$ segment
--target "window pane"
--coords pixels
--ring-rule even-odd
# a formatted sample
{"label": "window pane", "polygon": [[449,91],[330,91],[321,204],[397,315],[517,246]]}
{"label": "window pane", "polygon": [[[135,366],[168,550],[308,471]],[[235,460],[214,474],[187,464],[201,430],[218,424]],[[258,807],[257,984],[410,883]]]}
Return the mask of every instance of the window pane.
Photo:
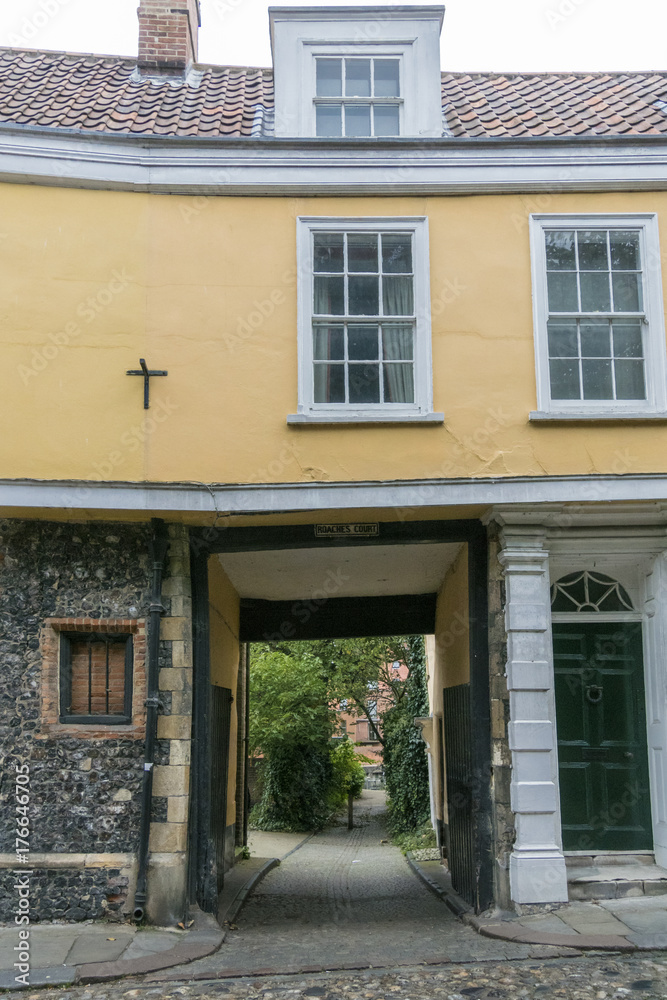
{"label": "window pane", "polygon": [[333,58],[318,58],[316,61],[316,96],[325,97],[333,97],[342,95],[342,60]]}
{"label": "window pane", "polygon": [[406,276],[383,276],[383,315],[412,315],[414,310],[412,277]]}
{"label": "window pane", "polygon": [[375,360],[379,358],[378,332],[378,326],[354,326],[350,325],[348,328],[348,357],[353,360]]}
{"label": "window pane", "polygon": [[344,277],[328,277],[316,275],[314,281],[314,303],[313,310],[316,315],[344,315]]}
{"label": "window pane", "polygon": [[345,105],[345,136],[352,136],[363,137],[371,135],[370,116],[371,109],[369,105],[348,105]]}
{"label": "window pane", "polygon": [[565,323],[549,321],[547,325],[548,331],[549,356],[553,358],[568,357],[578,357],[579,352],[578,348],[577,327],[576,322]]}
{"label": "window pane", "polygon": [[384,234],[382,238],[382,269],[384,273],[412,273],[412,241],[410,235]]}
{"label": "window pane", "polygon": [[547,274],[548,288],[548,296],[549,310],[555,312],[578,311],[577,284],[577,277],[575,272],[551,272]]}
{"label": "window pane", "polygon": [[344,237],[342,233],[314,233],[314,272],[344,272]]}
{"label": "window pane", "polygon": [[618,358],[639,358],[643,357],[643,351],[641,323],[637,322],[621,323],[613,321],[613,330],[614,356]]}
{"label": "window pane", "polygon": [[376,234],[358,234],[350,233],[348,237],[348,271],[353,272],[378,272],[378,238]]}
{"label": "window pane", "polygon": [[608,270],[607,237],[607,231],[578,231],[577,236],[579,259],[579,269],[583,271],[588,270]]}
{"label": "window pane", "polygon": [[349,315],[362,315],[377,316],[379,312],[379,278],[371,276],[357,276],[351,275],[348,280]]}
{"label": "window pane", "polygon": [[399,86],[399,59],[376,59],[374,62],[374,95],[377,97],[398,97],[400,93]]}
{"label": "window pane", "polygon": [[643,308],[641,284],[641,275],[637,273],[612,273],[612,280],[614,303],[614,311],[639,311]]}
{"label": "window pane", "polygon": [[338,105],[318,105],[316,108],[316,136],[321,137],[342,137],[342,127],[341,120],[342,108]]}
{"label": "window pane", "polygon": [[406,325],[383,325],[383,357],[387,360],[411,360],[413,357],[413,330],[412,326]]}
{"label": "window pane", "polygon": [[579,362],[575,360],[550,360],[550,373],[551,396],[553,400],[581,399],[579,377]]}
{"label": "window pane", "polygon": [[610,324],[608,320],[581,320],[580,328],[581,356],[591,358],[611,358],[611,347]]}
{"label": "window pane", "polygon": [[642,360],[619,360],[615,362],[616,392],[617,399],[633,399],[642,400],[646,398],[646,392],[644,378],[644,364]]}
{"label": "window pane", "polygon": [[400,131],[399,124],[399,109],[397,105],[376,105],[374,108],[374,136],[398,136]]}
{"label": "window pane", "polygon": [[384,402],[401,403],[414,403],[414,395],[413,364],[395,364],[384,364]]}
{"label": "window pane", "polygon": [[576,270],[575,242],[574,231],[549,230],[545,231],[547,270]]}
{"label": "window pane", "polygon": [[345,368],[343,364],[334,365],[314,364],[314,402],[319,403],[345,403],[345,381],[344,376]]}
{"label": "window pane", "polygon": [[349,387],[349,403],[376,403],[380,401],[379,364],[351,364],[348,369]]}
{"label": "window pane", "polygon": [[610,300],[609,277],[608,272],[583,272],[580,276],[581,298],[581,312],[610,311],[611,304]]}
{"label": "window pane", "polygon": [[345,59],[345,66],[346,77],[345,86],[345,96],[360,97],[371,97],[371,66],[370,59]]}
{"label": "window pane", "polygon": [[613,270],[641,270],[641,263],[639,242],[640,238],[639,233],[630,231],[610,231],[611,265]]}
{"label": "window pane", "polygon": [[582,360],[583,399],[613,399],[611,361],[605,360]]}
{"label": "window pane", "polygon": [[344,357],[344,328],[341,326],[331,326],[327,327],[317,326],[313,332],[314,343],[313,348],[315,360],[342,360]]}

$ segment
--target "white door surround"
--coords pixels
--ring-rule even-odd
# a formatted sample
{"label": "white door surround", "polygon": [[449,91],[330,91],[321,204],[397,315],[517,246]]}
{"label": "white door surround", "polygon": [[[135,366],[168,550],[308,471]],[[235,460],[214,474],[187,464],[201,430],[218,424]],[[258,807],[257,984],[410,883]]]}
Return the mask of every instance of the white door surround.
{"label": "white door surround", "polygon": [[647,730],[655,858],[658,865],[667,865],[667,521],[664,510],[652,505],[591,505],[587,508],[550,505],[545,511],[533,506],[495,508],[490,518],[502,524],[500,561],[504,568],[507,590],[505,617],[508,643],[507,680],[510,697],[509,745],[512,757],[512,808],[515,814],[516,840],[510,860],[510,892],[514,903],[539,903],[567,901],[567,888],[561,838],[550,595],[550,584],[574,570],[591,569],[618,580],[630,594],[636,613],[628,617],[643,619]]}

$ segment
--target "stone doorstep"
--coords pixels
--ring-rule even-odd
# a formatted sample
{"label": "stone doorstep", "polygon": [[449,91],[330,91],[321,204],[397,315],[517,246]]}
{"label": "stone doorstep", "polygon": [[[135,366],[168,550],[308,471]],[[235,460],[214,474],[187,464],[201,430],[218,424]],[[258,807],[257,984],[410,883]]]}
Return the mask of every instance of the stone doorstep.
{"label": "stone doorstep", "polygon": [[568,892],[570,900],[614,899],[629,896],[634,897],[667,894],[667,870],[653,864],[637,863],[631,864],[627,858],[626,863],[571,867],[568,871]]}
{"label": "stone doorstep", "polygon": [[579,867],[589,868],[607,866],[605,865],[619,866],[638,865],[655,867],[655,854],[651,851],[634,853],[628,852],[610,852],[606,854],[577,854],[565,853],[566,866],[569,878],[571,869]]}

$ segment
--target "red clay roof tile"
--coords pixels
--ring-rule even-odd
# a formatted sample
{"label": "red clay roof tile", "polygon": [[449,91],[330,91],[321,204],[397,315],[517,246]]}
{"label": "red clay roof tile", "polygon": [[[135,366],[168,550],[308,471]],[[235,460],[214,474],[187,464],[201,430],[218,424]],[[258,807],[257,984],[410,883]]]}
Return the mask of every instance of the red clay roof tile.
{"label": "red clay roof tile", "polygon": [[[0,49],[0,122],[76,129],[179,136],[251,136],[257,120],[270,122],[273,105],[273,82],[270,70],[196,65],[185,80],[140,78],[134,59],[25,50]],[[442,73],[442,99],[448,134],[461,138],[570,136],[612,134],[667,134],[667,113],[659,102],[667,102],[667,73],[487,74]]]}

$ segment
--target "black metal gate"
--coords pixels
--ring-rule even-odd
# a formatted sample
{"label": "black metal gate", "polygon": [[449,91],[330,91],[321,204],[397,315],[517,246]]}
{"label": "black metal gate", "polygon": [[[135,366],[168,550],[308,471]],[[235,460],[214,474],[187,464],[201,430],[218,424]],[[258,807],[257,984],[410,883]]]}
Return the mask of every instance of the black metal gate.
{"label": "black metal gate", "polygon": [[210,816],[211,824],[210,834],[214,847],[217,877],[217,889],[218,893],[222,890],[225,864],[225,840],[227,805],[227,793],[232,695],[231,689],[212,685],[211,692],[211,810]]}
{"label": "black metal gate", "polygon": [[471,697],[470,684],[463,684],[443,689],[443,719],[449,831],[448,846],[448,861],[453,887],[460,896],[473,906],[478,907],[476,869],[474,788],[471,723]]}

